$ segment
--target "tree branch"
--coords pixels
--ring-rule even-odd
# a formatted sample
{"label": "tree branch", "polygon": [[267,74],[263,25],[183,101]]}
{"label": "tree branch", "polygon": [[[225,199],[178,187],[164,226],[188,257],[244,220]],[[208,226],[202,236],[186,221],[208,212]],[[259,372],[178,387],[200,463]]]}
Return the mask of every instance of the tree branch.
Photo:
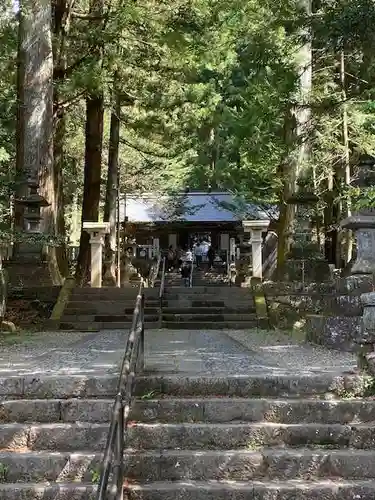
{"label": "tree branch", "polygon": [[87,90],[83,90],[73,97],[64,101],[58,102],[54,111],[54,116],[56,116],[60,110],[65,109],[74,104],[78,101],[85,95],[86,91]]}
{"label": "tree branch", "polygon": [[104,15],[85,13],[81,13],[76,11],[72,11],[71,13],[72,17],[79,19],[93,21],[98,21],[106,19]]}

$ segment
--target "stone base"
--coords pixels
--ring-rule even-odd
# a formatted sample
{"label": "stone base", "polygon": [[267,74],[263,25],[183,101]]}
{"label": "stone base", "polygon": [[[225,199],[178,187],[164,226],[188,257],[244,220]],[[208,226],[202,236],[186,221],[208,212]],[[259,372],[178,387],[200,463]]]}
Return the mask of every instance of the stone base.
{"label": "stone base", "polygon": [[38,261],[13,261],[4,262],[4,266],[8,272],[9,288],[20,288],[40,286],[49,286],[58,285],[54,281],[47,262]]}
{"label": "stone base", "polygon": [[303,274],[305,283],[316,282],[323,282],[331,279],[331,273],[328,262],[325,259],[309,258],[304,262],[304,270],[302,273],[302,264],[300,260],[295,260],[291,258],[285,262],[282,272],[283,279],[286,281],[302,281],[302,276]]}
{"label": "stone base", "polygon": [[310,315],[306,315],[306,340],[311,343],[324,346],[328,348],[349,352],[358,352],[358,345],[354,340],[359,334],[361,330],[362,318],[361,316],[352,317],[338,316]]}
{"label": "stone base", "polygon": [[1,321],[0,324],[0,331],[3,333],[15,333],[17,329],[14,323],[10,321]]}

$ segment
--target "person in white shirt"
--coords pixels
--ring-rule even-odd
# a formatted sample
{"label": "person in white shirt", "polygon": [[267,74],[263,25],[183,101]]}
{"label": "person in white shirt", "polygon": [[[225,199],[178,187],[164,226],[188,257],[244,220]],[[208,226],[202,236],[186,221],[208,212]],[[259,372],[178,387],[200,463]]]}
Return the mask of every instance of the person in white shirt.
{"label": "person in white shirt", "polygon": [[189,248],[182,257],[181,276],[183,278],[185,286],[187,287],[191,286],[191,273],[193,262],[193,253]]}
{"label": "person in white shirt", "polygon": [[204,254],[204,249],[201,245],[199,241],[195,246],[194,251],[195,259],[197,268],[200,269],[200,266],[202,262],[203,252]]}

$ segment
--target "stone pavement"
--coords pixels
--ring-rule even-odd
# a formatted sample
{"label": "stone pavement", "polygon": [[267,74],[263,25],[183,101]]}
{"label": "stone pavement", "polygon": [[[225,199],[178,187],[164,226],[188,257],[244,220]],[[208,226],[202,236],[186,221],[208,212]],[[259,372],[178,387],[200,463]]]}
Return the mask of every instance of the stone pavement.
{"label": "stone pavement", "polygon": [[[232,375],[282,375],[294,373],[301,375],[351,372],[356,366],[355,357],[349,353],[343,353],[303,344],[286,335],[271,331],[254,330],[222,331],[150,330],[146,332],[146,371],[151,372],[171,374]],[[23,342],[12,345],[0,345],[0,377],[16,375],[39,375],[43,374],[80,375],[114,373],[118,370],[124,351],[128,333],[122,330],[107,330],[98,333],[68,332],[51,332],[27,336]]]}

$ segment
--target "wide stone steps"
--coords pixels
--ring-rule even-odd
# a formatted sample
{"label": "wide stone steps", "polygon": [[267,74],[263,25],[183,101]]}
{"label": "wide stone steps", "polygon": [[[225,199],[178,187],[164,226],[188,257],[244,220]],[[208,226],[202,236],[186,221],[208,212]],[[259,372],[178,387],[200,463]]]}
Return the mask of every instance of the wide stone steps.
{"label": "wide stone steps", "polygon": [[[68,321],[64,320],[60,323],[59,328],[60,330],[71,331],[88,331],[97,332],[103,330],[128,330],[131,328],[132,324],[131,320],[121,321],[102,322],[96,321]],[[159,322],[155,318],[155,321],[147,321],[146,325],[148,329],[155,329],[159,328]]]}
{"label": "wide stone steps", "polygon": [[[193,398],[175,399],[165,398],[158,400],[152,399],[146,400],[138,399],[131,411],[130,420],[139,422],[182,423],[198,423],[263,422],[270,422],[284,424],[298,424],[311,423],[351,425],[358,423],[375,423],[375,400],[349,399],[342,400],[302,399],[281,400],[270,398],[257,399],[216,397],[218,398]],[[0,416],[2,424],[15,422],[64,423],[86,422],[101,423],[109,423],[114,400],[97,398],[89,399],[72,398],[70,399],[11,399],[0,402]]]}
{"label": "wide stone steps", "polygon": [[[227,480],[237,481],[276,480],[344,479],[349,480],[374,479],[375,456],[372,451],[357,451],[349,450],[339,451],[302,449],[296,450],[268,449],[263,451],[241,450],[206,450],[197,452],[193,450],[168,450],[144,452],[125,450],[126,480],[144,482],[192,480],[198,481]],[[18,453],[0,452],[1,473],[0,471],[1,483],[57,481],[74,481],[93,482],[100,471],[101,453],[69,453],[40,451],[42,452],[22,452]]]}
{"label": "wide stone steps", "polygon": [[[125,486],[125,498],[132,500],[191,500],[195,499],[206,500],[312,500],[320,499],[329,500],[373,500],[375,493],[375,481],[333,481],[329,480],[313,481],[297,481],[284,481],[263,482],[203,481],[159,482],[140,485],[136,484]],[[82,484],[56,483],[48,484],[44,483],[30,484],[15,483],[13,484],[0,484],[0,500],[95,500],[96,486],[90,483]]]}
{"label": "wide stone steps", "polygon": [[202,321],[198,320],[178,321],[174,320],[170,321],[163,319],[162,323],[162,327],[167,329],[174,330],[196,330],[198,331],[203,329],[206,330],[231,330],[250,329],[255,328],[259,325],[256,320],[237,321],[222,321],[220,320],[215,322],[206,320]]}
{"label": "wide stone steps", "polygon": [[[243,376],[226,376],[219,374],[214,377],[197,375],[193,376],[165,375],[141,376],[137,377],[135,387],[135,395],[146,400],[150,394],[153,399],[162,395],[171,398],[207,398],[218,397],[259,398],[278,397],[288,401],[300,398],[315,396],[326,399],[342,395],[356,397],[362,396],[368,384],[373,382],[371,377],[352,374],[338,375],[335,371],[331,374],[327,371],[323,373],[300,375],[288,374],[280,371],[276,374],[271,373],[267,374],[263,366],[262,374]],[[115,398],[118,380],[117,374],[109,375],[84,375],[77,374],[66,376],[49,375],[43,376],[23,375],[6,378],[0,378],[0,391],[1,403],[14,399],[25,399],[41,400],[81,398],[81,399],[106,398]],[[367,404],[368,400],[362,400]]]}
{"label": "wide stone steps", "polygon": [[[356,375],[346,374],[339,376],[329,373],[312,375],[270,374],[255,376],[144,376],[137,379],[135,389],[137,397],[131,411],[125,455],[125,497],[129,500],[225,500],[373,500],[375,492],[375,399],[360,399],[370,380]],[[99,475],[101,454],[105,446],[117,380],[117,376],[76,376],[14,377],[0,380],[0,500],[95,500],[96,485]]]}
{"label": "wide stone steps", "polygon": [[[375,444],[375,425],[363,424],[348,425],[334,424],[284,424],[268,423],[188,424],[136,424],[128,429],[128,443],[130,447],[138,449],[166,449],[187,448],[192,450],[245,448],[250,449],[266,446],[328,446],[332,448],[349,447],[360,449],[371,449]],[[7,450],[27,449],[32,450],[47,450],[74,451],[87,450],[100,452],[104,449],[109,425],[98,423],[78,422],[76,423],[52,423],[34,424],[16,423],[2,424],[0,431],[0,449]]]}

